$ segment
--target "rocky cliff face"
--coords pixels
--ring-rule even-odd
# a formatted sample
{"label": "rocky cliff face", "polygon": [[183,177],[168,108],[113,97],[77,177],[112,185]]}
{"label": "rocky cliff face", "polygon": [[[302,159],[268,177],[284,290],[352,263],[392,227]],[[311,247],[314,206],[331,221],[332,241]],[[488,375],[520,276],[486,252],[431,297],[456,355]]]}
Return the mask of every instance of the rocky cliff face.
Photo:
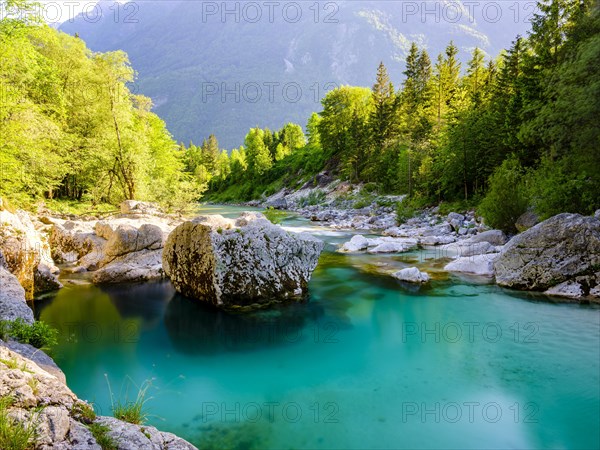
{"label": "rocky cliff face", "polygon": [[62,287],[57,277],[59,271],[51,257],[50,247],[45,237],[40,231],[44,224],[33,221],[27,212],[18,210],[13,213],[3,208],[0,212],[0,249],[3,253],[3,259],[8,270],[16,276],[24,289],[26,298],[30,300],[39,294]]}
{"label": "rocky cliff face", "polygon": [[270,223],[262,214],[246,213],[235,221],[218,216],[202,217],[184,223],[176,228],[168,238],[163,255],[163,267],[176,289],[184,295],[222,307],[230,307],[266,304],[279,301],[300,299],[306,294],[309,280],[324,246],[323,242],[306,234],[294,235]]}

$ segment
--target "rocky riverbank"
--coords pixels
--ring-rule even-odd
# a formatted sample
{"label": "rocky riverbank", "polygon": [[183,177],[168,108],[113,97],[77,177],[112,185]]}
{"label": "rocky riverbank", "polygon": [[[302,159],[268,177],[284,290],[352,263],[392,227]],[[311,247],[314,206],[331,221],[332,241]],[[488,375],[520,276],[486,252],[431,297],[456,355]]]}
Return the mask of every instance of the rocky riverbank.
{"label": "rocky riverbank", "polygon": [[[424,248],[432,260],[449,260],[443,269],[448,272],[463,273],[487,277],[503,286],[515,289],[543,292],[549,296],[586,302],[600,303],[600,251],[597,244],[600,210],[591,217],[569,214],[558,215],[540,224],[537,215],[530,211],[519,218],[516,225],[521,233],[509,239],[502,231],[489,229],[473,211],[462,214],[452,212],[446,216],[439,215],[439,208],[427,208],[397,227],[395,205],[404,198],[396,196],[377,196],[364,192],[363,187],[333,180],[325,172],[296,192],[284,189],[261,202],[255,202],[251,205],[291,211],[327,227],[381,235],[375,238],[367,238],[357,233],[337,251],[344,253],[366,252],[372,254],[383,253],[398,254]],[[428,282],[430,278],[428,274],[413,267],[389,275],[402,281],[420,284]]]}
{"label": "rocky riverbank", "polygon": [[[134,425],[109,417],[97,417],[89,404],[77,398],[67,386],[65,376],[50,357],[42,351],[27,344],[0,340],[0,397],[2,402],[0,414],[4,429],[10,434],[9,426],[29,435],[30,444],[41,450],[103,450],[100,444],[110,442],[113,447],[124,450],[146,449],[151,450],[192,450],[197,448],[172,434],[160,432],[154,427]],[[0,320],[15,320],[19,318],[29,323],[33,323],[33,314],[26,302],[25,291],[16,276],[10,273],[4,265],[0,265]]]}

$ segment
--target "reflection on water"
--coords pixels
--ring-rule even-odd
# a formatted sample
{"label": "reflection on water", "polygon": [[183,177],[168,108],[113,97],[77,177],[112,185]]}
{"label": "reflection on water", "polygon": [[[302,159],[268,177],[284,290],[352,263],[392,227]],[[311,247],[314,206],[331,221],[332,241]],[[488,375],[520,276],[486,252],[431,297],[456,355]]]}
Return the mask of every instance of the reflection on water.
{"label": "reflection on water", "polygon": [[151,378],[150,423],[191,440],[201,448],[357,448],[599,448],[600,440],[597,432],[600,419],[600,307],[544,303],[529,294],[514,295],[495,286],[460,277],[439,277],[429,287],[408,287],[381,273],[382,266],[391,270],[406,265],[406,258],[366,255],[343,255],[325,252],[310,284],[310,301],[247,314],[225,313],[179,296],[168,282],[101,287],[77,286],[63,289],[52,299],[39,302],[36,314],[62,332],[55,357],[77,395],[94,402],[100,413],[111,414],[106,375],[117,393],[130,379],[139,384]]}
{"label": "reflection on water", "polygon": [[323,317],[323,308],[317,305],[309,306],[302,304],[290,304],[271,309],[239,314],[221,311],[188,299],[180,295],[174,295],[168,305],[164,317],[165,325],[172,343],[179,352],[190,354],[217,354],[229,351],[250,351],[255,349],[294,344],[303,339],[302,332],[309,322],[318,323],[319,317]]}

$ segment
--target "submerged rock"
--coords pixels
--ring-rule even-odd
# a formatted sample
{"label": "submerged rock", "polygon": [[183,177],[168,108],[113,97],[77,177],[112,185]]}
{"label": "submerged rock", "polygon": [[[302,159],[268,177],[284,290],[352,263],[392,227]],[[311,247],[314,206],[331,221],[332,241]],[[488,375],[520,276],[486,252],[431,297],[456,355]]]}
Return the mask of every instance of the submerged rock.
{"label": "submerged rock", "polygon": [[576,214],[561,214],[551,218],[516,236],[506,245],[495,264],[496,278],[499,285],[518,289],[546,291],[556,287],[551,293],[568,292],[570,296],[577,292],[577,287],[567,285],[557,286],[568,281],[579,284],[581,291],[579,296],[592,295],[600,280],[600,220],[593,217],[586,217]]}
{"label": "submerged rock", "polygon": [[300,299],[306,294],[309,280],[324,246],[323,242],[305,233],[299,234],[288,233],[280,227],[272,224],[262,215],[256,213],[245,213],[235,221],[218,216],[199,217],[180,225],[170,234],[164,249],[162,260],[164,270],[177,290],[182,294],[221,307],[230,307],[256,305],[291,299]]}
{"label": "submerged rock", "polygon": [[425,272],[421,272],[418,268],[414,267],[403,269],[392,274],[392,278],[393,277],[401,281],[413,283],[427,283],[430,279],[429,275]]}

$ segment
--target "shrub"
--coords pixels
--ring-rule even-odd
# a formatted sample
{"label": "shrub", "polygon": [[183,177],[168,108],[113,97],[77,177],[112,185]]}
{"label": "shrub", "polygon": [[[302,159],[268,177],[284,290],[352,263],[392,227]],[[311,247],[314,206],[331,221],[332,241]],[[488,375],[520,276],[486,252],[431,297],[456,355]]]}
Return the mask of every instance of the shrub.
{"label": "shrub", "polygon": [[501,166],[496,169],[489,179],[489,188],[487,194],[479,206],[479,212],[484,218],[487,225],[496,228],[500,229],[508,233],[516,233],[515,222],[527,210],[528,204],[525,182],[525,172],[516,157],[512,156],[503,162]]}
{"label": "shrub", "polygon": [[285,212],[277,210],[276,209],[272,207],[268,207],[262,212],[265,216],[270,222],[274,224],[278,224],[282,223],[285,218],[287,214]]}
{"label": "shrub", "polygon": [[538,168],[530,176],[530,192],[533,205],[536,212],[542,220],[563,212],[578,213],[585,215],[592,215],[596,209],[600,208],[600,187],[595,180],[584,173],[580,173],[581,167],[572,167],[572,163],[567,159],[553,161],[545,157]]}
{"label": "shrub", "polygon": [[4,321],[0,322],[0,332],[5,338],[10,336],[20,342],[32,345],[37,348],[49,349],[57,344],[58,331],[47,324],[38,320],[32,324],[28,323],[21,318],[19,318],[14,321]]}
{"label": "shrub", "polygon": [[108,426],[101,424],[97,422],[93,422],[88,427],[94,438],[99,446],[104,450],[117,450],[118,448],[117,444],[114,441],[108,434],[110,430]]}
{"label": "shrub", "polygon": [[71,415],[77,420],[82,423],[88,424],[92,424],[96,418],[96,414],[93,408],[89,403],[81,402],[75,402],[71,410]]}
{"label": "shrub", "polygon": [[396,213],[396,220],[399,226],[408,220],[415,217],[416,211],[412,204],[408,199],[405,199],[397,204]]}

